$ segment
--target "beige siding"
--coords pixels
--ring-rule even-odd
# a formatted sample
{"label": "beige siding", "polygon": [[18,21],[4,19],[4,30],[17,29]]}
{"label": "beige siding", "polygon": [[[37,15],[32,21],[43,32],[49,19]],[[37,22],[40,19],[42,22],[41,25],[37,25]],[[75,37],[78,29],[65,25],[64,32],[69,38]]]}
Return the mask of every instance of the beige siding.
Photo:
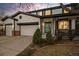
{"label": "beige siding", "polygon": [[[12,25],[7,25],[6,28],[6,36],[12,36],[13,27],[15,26]],[[5,20],[4,23],[5,24],[13,24],[14,20],[13,22],[13,19],[9,19],[9,18]]]}
{"label": "beige siding", "polygon": [[4,23],[5,24],[13,23],[13,19],[9,19],[9,18],[5,20]]}
{"label": "beige siding", "polygon": [[15,31],[19,31],[19,26],[17,25],[18,21],[15,21]]}
{"label": "beige siding", "polygon": [[[19,14],[19,15],[15,17],[15,18],[19,20],[18,23],[29,22],[39,22],[40,20],[40,19],[35,17],[22,14]],[[19,19],[19,16],[22,16],[22,19]]]}

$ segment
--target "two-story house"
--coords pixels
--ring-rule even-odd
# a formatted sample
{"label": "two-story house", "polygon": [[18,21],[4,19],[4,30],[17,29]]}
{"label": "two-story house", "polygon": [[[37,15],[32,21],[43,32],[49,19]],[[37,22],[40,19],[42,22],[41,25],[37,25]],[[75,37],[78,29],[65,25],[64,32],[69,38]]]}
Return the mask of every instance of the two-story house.
{"label": "two-story house", "polygon": [[79,18],[79,14],[78,13],[74,13],[70,12],[72,11],[71,5],[69,3],[68,5],[64,5],[64,8],[63,8],[60,6],[53,7],[44,9],[42,9],[34,11],[26,12],[27,13],[22,12],[18,12],[15,14],[9,17],[5,17],[1,20],[4,22],[3,26],[4,24],[5,31],[5,35],[8,36],[33,36],[34,33],[37,28],[39,28],[41,30],[42,34],[44,34],[48,32],[50,29],[51,31],[51,33],[53,37],[56,36],[56,35],[58,31],[66,33],[67,32],[70,30],[76,30],[77,24],[77,22],[76,22]]}

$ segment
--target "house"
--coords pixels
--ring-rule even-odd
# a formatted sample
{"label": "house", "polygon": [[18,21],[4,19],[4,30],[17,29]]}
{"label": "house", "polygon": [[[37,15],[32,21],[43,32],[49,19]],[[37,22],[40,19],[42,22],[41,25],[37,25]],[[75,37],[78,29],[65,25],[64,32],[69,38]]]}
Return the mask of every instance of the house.
{"label": "house", "polygon": [[76,31],[74,32],[78,34],[79,32],[79,26],[78,28],[79,24],[79,14],[77,13],[73,13],[71,12],[72,8],[71,10],[71,5],[70,4],[68,5],[64,5],[65,8],[63,10],[61,6],[58,6],[50,8],[43,9],[29,12],[23,13],[25,12],[18,12],[15,14],[9,17],[6,17],[1,20],[4,22],[5,31],[5,35],[8,36],[21,36],[19,35],[24,36],[33,36],[34,33],[37,28],[39,28],[41,30],[42,34],[44,34],[48,32],[50,29],[51,31],[51,33],[53,37],[57,35],[57,31],[58,33],[59,31],[65,33],[66,33],[70,30]]}
{"label": "house", "polygon": [[5,35],[10,36],[17,36],[21,35],[26,36],[32,36],[37,28],[39,28],[39,24],[40,18],[37,17],[39,16],[35,16],[31,15],[21,12],[18,12],[10,17],[6,17],[2,19],[4,21],[5,31]]}

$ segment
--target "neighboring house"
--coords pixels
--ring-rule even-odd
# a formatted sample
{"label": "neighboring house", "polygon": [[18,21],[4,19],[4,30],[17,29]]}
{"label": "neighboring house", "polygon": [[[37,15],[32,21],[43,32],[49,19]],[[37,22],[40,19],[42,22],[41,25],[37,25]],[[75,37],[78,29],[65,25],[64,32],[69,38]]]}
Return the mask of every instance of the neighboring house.
{"label": "neighboring house", "polygon": [[35,11],[27,12],[28,13],[20,12],[19,12],[15,14],[10,17],[6,17],[1,20],[4,21],[5,33],[5,35],[10,36],[17,36],[21,35],[26,36],[33,36],[34,33],[37,28],[39,28],[42,32],[42,34],[44,34],[51,30],[51,32],[52,36],[56,36],[58,31],[66,33],[67,32],[70,30],[76,31],[76,33],[79,33],[79,26],[78,28],[79,24],[79,14],[75,13],[71,13],[70,10],[71,12],[71,5],[65,5],[65,7],[63,11],[61,6],[59,6],[51,8],[43,9]]}
{"label": "neighboring house", "polygon": [[0,36],[4,35],[3,34],[3,22],[1,20],[3,17],[0,16]]}

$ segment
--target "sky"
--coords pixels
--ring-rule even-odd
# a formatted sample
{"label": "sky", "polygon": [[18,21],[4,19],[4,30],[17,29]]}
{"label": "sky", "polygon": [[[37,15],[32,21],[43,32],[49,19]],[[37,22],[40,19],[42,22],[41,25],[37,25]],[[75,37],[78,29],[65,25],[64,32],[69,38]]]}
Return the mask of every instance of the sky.
{"label": "sky", "polygon": [[[61,5],[58,3],[0,3],[0,16],[12,16],[10,15],[14,14],[19,11],[26,12],[35,10],[47,8],[57,6]],[[68,3],[63,3],[66,4],[70,4]]]}

